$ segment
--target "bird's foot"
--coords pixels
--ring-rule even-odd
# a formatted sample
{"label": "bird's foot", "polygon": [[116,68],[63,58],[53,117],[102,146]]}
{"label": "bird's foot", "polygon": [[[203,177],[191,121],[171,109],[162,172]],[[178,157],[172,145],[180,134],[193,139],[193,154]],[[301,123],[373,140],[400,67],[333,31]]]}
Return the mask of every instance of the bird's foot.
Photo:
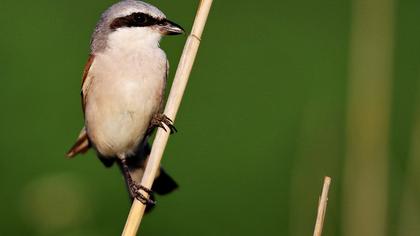
{"label": "bird's foot", "polygon": [[[132,198],[136,198],[138,200],[143,204],[147,206],[148,205],[154,206],[157,203],[150,198],[152,195],[153,191],[135,182],[132,178],[125,158],[122,158],[121,162],[123,173],[124,174],[126,179],[129,192]],[[145,193],[150,196],[146,197],[141,191],[145,192]]]}
{"label": "bird's foot", "polygon": [[167,130],[164,124],[169,127],[170,131],[170,135],[178,131],[177,130],[173,124],[173,121],[165,115],[163,114],[155,114],[151,120],[150,129],[152,129],[156,127],[159,127],[163,129],[167,132]]}
{"label": "bird's foot", "polygon": [[145,205],[149,205],[153,206],[157,203],[149,198],[151,197],[147,197],[139,191],[141,190],[148,194],[150,196],[152,195],[153,191],[143,186],[138,184],[133,181],[134,182],[131,182],[129,187],[131,196],[134,198],[135,198]]}

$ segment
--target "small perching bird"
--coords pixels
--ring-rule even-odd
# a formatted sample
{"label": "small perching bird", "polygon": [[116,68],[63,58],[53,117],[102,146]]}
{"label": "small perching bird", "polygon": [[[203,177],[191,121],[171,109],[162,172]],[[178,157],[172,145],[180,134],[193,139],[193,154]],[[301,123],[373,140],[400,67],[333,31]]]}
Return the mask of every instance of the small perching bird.
{"label": "small perching bird", "polygon": [[[139,185],[142,177],[147,156],[150,152],[148,139],[155,127],[160,127],[166,130],[164,124],[169,127],[171,133],[176,131],[171,120],[162,113],[164,93],[168,70],[168,63],[165,52],[158,46],[163,35],[175,35],[184,33],[183,28],[171,21],[167,20],[165,15],[157,8],[147,3],[133,0],[125,0],[115,4],[105,11],[97,25],[92,37],[91,46],[91,53],[84,70],[81,94],[85,121],[85,126],[82,130],[75,144],[66,155],[70,158],[80,153],[85,153],[91,146],[95,149],[99,158],[107,167],[112,166],[114,162],[118,163],[124,175],[131,196],[146,204],[154,202],[150,199],[146,199],[139,191],[141,189],[147,193],[152,191]],[[161,168],[151,190],[159,194],[166,194],[177,188],[177,184]]]}

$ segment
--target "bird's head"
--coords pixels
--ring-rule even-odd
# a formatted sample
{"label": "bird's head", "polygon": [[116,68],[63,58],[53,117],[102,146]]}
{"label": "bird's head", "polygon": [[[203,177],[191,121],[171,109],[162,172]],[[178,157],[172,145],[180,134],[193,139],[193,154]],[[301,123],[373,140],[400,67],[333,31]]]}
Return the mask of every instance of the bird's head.
{"label": "bird's head", "polygon": [[119,41],[116,43],[126,43],[133,42],[142,43],[146,45],[151,44],[158,44],[162,36],[167,35],[176,35],[184,33],[184,29],[177,24],[167,19],[165,15],[157,8],[147,3],[134,0],[125,0],[111,6],[108,10],[104,12],[94,32],[92,42],[92,50],[100,50],[104,48],[114,41]]}

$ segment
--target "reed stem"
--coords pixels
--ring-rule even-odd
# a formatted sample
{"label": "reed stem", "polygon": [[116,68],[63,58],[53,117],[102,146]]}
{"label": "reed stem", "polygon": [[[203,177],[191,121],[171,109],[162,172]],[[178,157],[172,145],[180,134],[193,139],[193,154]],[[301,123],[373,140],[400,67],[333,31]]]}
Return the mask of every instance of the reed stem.
{"label": "reed stem", "polygon": [[[175,120],[194,62],[197,54],[205,24],[212,4],[212,0],[201,0],[197,12],[191,33],[188,38],[183,51],[175,76],[165,109],[164,114],[174,122]],[[169,138],[169,134],[162,129],[158,129],[153,144],[150,155],[148,159],[141,185],[150,189],[153,183],[163,155],[167,142]],[[135,236],[139,228],[146,206],[137,200],[134,200],[126,222],[122,236]],[[142,191],[142,195],[149,196],[146,192]],[[166,130],[170,130],[168,126]]]}

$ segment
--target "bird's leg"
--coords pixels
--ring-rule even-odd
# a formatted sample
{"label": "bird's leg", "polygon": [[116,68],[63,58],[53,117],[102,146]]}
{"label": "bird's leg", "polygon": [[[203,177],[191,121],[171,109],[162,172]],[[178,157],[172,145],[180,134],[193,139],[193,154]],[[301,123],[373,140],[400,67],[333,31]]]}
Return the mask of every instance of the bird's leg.
{"label": "bird's leg", "polygon": [[172,134],[178,131],[177,130],[173,124],[173,121],[165,115],[163,114],[155,114],[152,119],[149,128],[149,130],[153,130],[155,127],[159,127],[167,131],[164,125],[163,124],[167,125],[169,127],[171,135]]}
{"label": "bird's leg", "polygon": [[130,194],[133,198],[135,198],[145,205],[154,205],[157,203],[156,202],[147,197],[142,194],[139,190],[143,190],[145,192],[150,195],[154,192],[153,191],[143,186],[136,183],[131,177],[128,166],[126,162],[126,158],[121,160],[122,168],[123,172],[127,181],[128,186]]}

